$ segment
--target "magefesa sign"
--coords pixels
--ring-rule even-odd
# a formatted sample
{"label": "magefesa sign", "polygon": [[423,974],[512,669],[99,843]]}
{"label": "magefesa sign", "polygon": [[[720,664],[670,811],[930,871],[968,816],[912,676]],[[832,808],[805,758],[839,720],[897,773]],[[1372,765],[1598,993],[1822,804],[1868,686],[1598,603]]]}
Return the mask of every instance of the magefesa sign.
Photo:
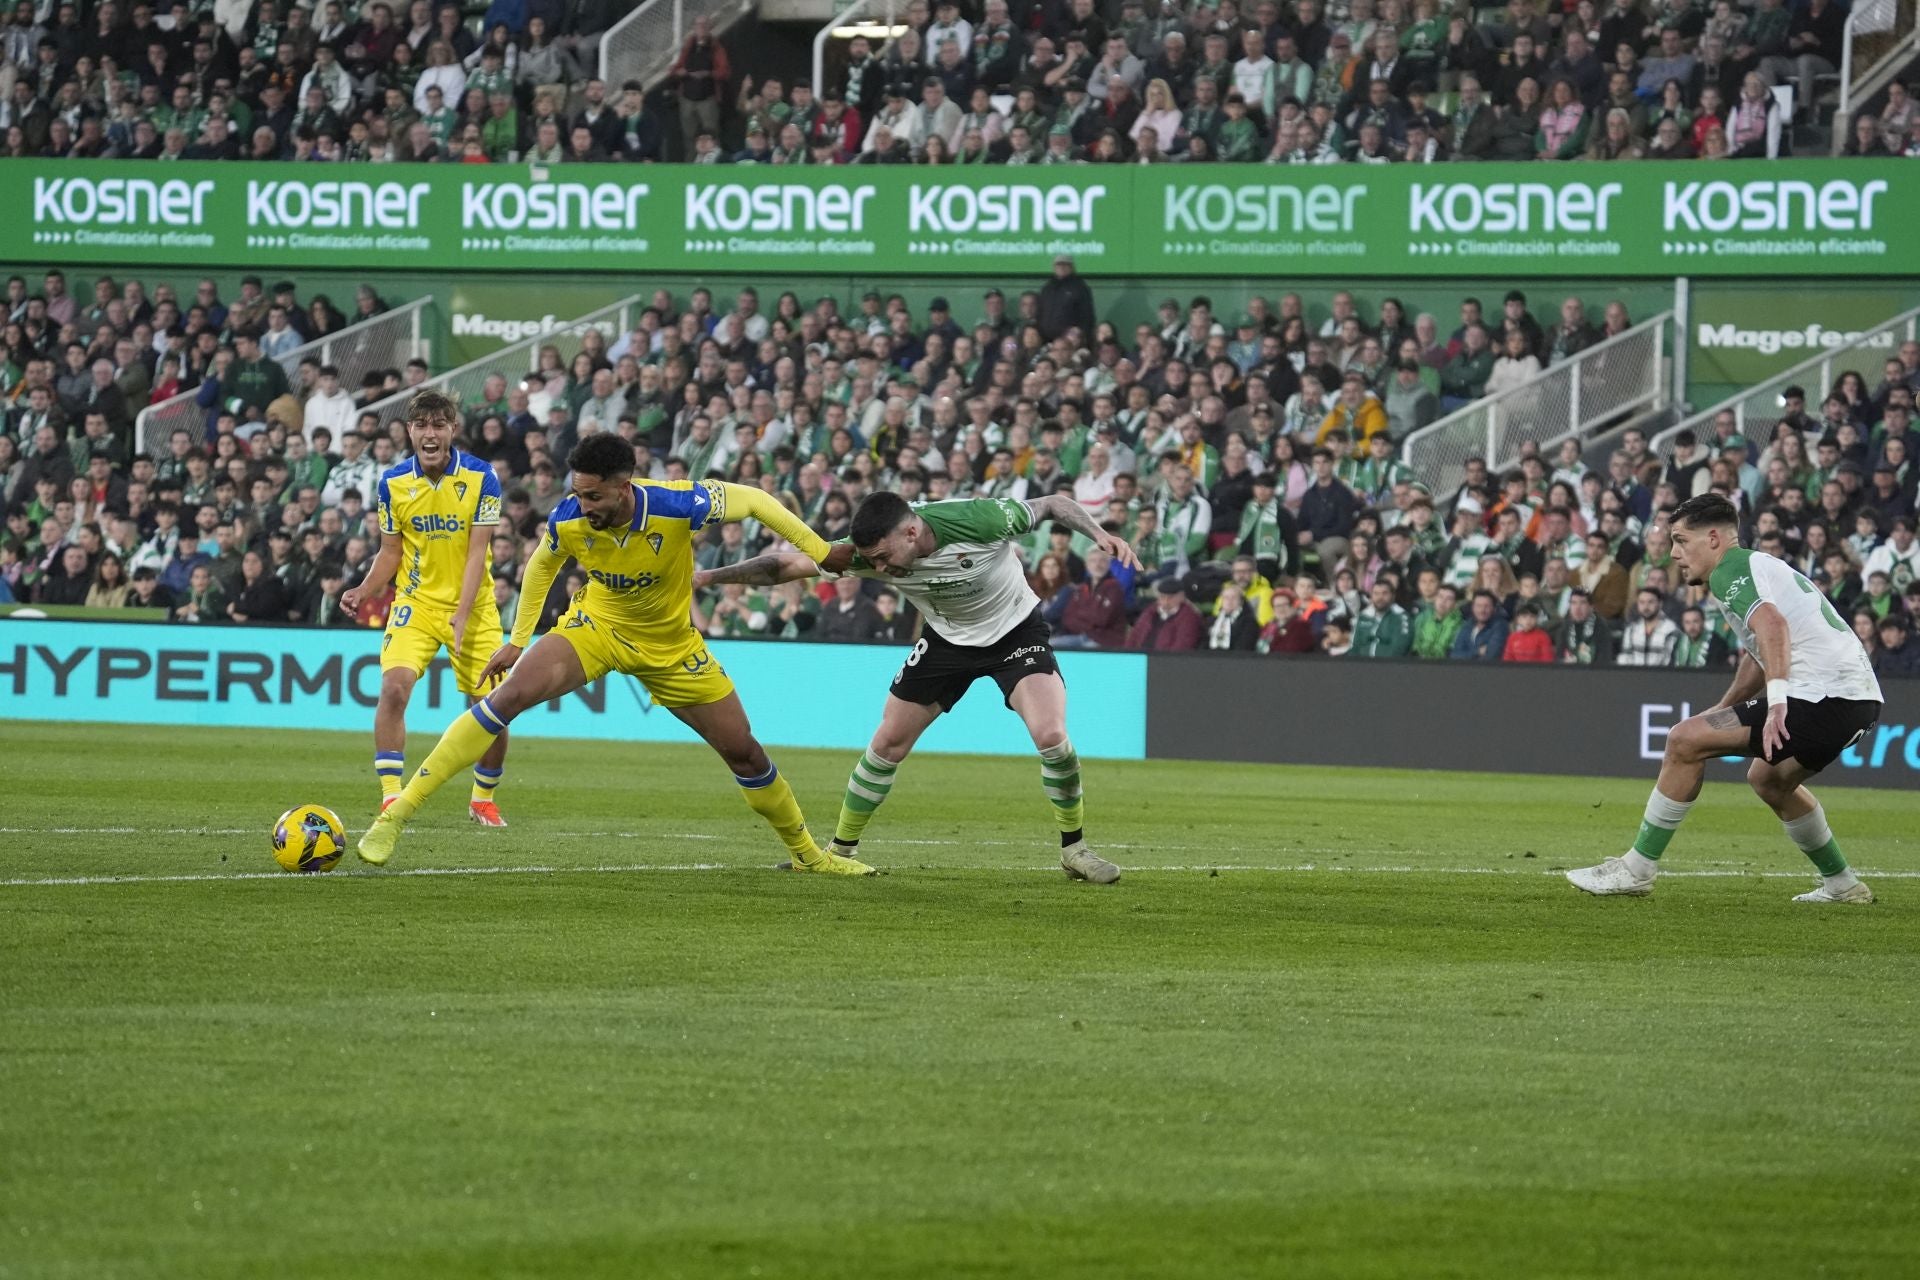
{"label": "magefesa sign", "polygon": [[1085,166],[1058,169],[766,166],[167,165],[0,160],[0,255],[16,262],[476,270],[749,272],[759,268],[914,275],[1043,276],[1055,255],[1072,254],[1083,271],[1113,276],[1164,275],[1393,277],[1484,273],[1528,277],[1920,276],[1920,239],[1894,233],[1898,211],[1920,203],[1920,167],[1833,160],[1783,160],[1758,167],[1696,162],[1615,165]]}

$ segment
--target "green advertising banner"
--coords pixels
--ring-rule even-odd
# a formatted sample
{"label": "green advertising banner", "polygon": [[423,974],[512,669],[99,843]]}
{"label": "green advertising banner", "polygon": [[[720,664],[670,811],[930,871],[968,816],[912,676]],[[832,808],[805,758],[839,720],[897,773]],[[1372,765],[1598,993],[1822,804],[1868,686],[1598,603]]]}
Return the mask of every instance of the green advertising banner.
{"label": "green advertising banner", "polygon": [[[1915,289],[1839,283],[1815,290],[1732,284],[1696,286],[1691,299],[1692,379],[1701,383],[1753,385],[1843,344],[1920,303]],[[1855,359],[1853,365],[1872,387],[1880,382],[1884,360],[1897,354],[1898,338],[1888,334]],[[1822,394],[1829,388],[1809,389],[1812,394]]]}
{"label": "green advertising banner", "polygon": [[1496,274],[1509,278],[1920,275],[1920,237],[1898,231],[1898,209],[1920,207],[1920,166],[1823,159],[1747,165],[1710,162],[1339,167],[1149,166],[1034,168],[585,166],[320,166],[284,164],[0,161],[0,258],[51,263],[609,272],[834,272],[920,276],[1041,276],[1062,252],[1093,275],[1406,277]]}
{"label": "green advertising banner", "polygon": [[454,280],[441,294],[447,325],[447,342],[438,362],[444,366],[457,366],[476,360],[502,347],[564,328],[569,320],[606,306],[624,291],[611,291],[606,281],[549,281],[532,290],[522,281],[465,277]]}

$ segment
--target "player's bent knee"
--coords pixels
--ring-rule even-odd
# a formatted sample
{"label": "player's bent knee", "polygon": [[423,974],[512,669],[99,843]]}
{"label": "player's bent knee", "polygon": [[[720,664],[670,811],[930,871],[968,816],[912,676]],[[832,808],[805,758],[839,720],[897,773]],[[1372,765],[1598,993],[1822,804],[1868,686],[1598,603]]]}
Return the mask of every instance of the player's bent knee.
{"label": "player's bent knee", "polygon": [[757,777],[766,773],[771,766],[771,760],[756,739],[748,738],[744,745],[737,746],[730,744],[720,751],[722,758],[732,772],[739,777]]}
{"label": "player's bent knee", "polygon": [[404,670],[396,669],[386,673],[381,682],[379,700],[381,709],[390,712],[403,712],[408,704],[415,681],[411,673]]}
{"label": "player's bent knee", "polygon": [[1690,719],[1676,726],[1669,732],[1666,742],[1665,755],[1670,760],[1693,762],[1706,759],[1717,753],[1717,749],[1709,743],[1710,733],[1697,719]]}
{"label": "player's bent knee", "polygon": [[523,690],[516,689],[509,683],[486,695],[484,701],[494,716],[503,724],[508,723],[535,701],[539,701]]}
{"label": "player's bent knee", "polygon": [[871,738],[868,750],[880,759],[896,764],[902,761],[912,749],[914,739],[909,737],[888,735],[884,727]]}
{"label": "player's bent knee", "polygon": [[1796,792],[1799,784],[1780,777],[1775,770],[1764,761],[1756,759],[1748,769],[1748,779],[1750,786],[1760,798],[1773,807],[1777,807]]}
{"label": "player's bent knee", "polygon": [[1030,737],[1037,750],[1046,751],[1057,748],[1069,739],[1065,727],[1061,724],[1030,729]]}

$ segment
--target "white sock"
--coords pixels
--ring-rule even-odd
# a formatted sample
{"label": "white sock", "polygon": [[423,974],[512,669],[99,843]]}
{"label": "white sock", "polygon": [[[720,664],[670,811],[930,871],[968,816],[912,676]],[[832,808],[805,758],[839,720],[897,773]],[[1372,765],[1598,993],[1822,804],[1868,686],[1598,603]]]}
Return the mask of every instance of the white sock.
{"label": "white sock", "polygon": [[[1832,840],[1832,834],[1822,806],[1818,802],[1810,812],[1797,819],[1782,822],[1783,830],[1796,847],[1807,853],[1821,849]],[[1823,884],[1830,889],[1843,892],[1859,881],[1849,866],[1833,876],[1822,875]]]}
{"label": "white sock", "polygon": [[[1692,807],[1693,801],[1676,801],[1664,795],[1656,786],[1651,791],[1643,813],[1643,820],[1646,825],[1671,832],[1679,827]],[[1634,846],[1622,857],[1630,870],[1640,879],[1651,879],[1657,872],[1657,858],[1651,858],[1643,854]],[[1655,853],[1663,852],[1666,840],[1659,840]]]}
{"label": "white sock", "polygon": [[1693,805],[1692,801],[1676,801],[1664,795],[1656,787],[1651,792],[1643,815],[1646,821],[1669,829],[1678,829]]}
{"label": "white sock", "polygon": [[1811,811],[1799,818],[1782,821],[1783,829],[1790,840],[1803,852],[1811,852],[1823,848],[1833,837],[1822,806],[1817,802]]}

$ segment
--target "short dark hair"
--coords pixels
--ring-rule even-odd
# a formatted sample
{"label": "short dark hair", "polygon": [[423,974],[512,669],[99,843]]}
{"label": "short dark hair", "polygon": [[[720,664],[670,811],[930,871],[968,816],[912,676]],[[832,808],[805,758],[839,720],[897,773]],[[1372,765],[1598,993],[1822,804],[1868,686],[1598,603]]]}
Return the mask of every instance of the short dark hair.
{"label": "short dark hair", "polygon": [[881,490],[870,495],[861,502],[851,521],[850,538],[856,548],[874,546],[911,516],[911,506],[899,494]]}
{"label": "short dark hair", "polygon": [[408,422],[419,420],[445,422],[457,427],[461,424],[460,410],[453,398],[436,389],[426,388],[416,392],[407,402],[405,416]]}
{"label": "short dark hair", "polygon": [[607,433],[596,433],[577,444],[568,457],[569,471],[608,479],[631,475],[636,464],[631,445],[618,435]]}
{"label": "short dark hair", "polygon": [[1674,526],[1683,525],[1699,527],[1736,527],[1739,521],[1738,511],[1730,500],[1718,494],[1706,493],[1688,499],[1675,508],[1671,521]]}

